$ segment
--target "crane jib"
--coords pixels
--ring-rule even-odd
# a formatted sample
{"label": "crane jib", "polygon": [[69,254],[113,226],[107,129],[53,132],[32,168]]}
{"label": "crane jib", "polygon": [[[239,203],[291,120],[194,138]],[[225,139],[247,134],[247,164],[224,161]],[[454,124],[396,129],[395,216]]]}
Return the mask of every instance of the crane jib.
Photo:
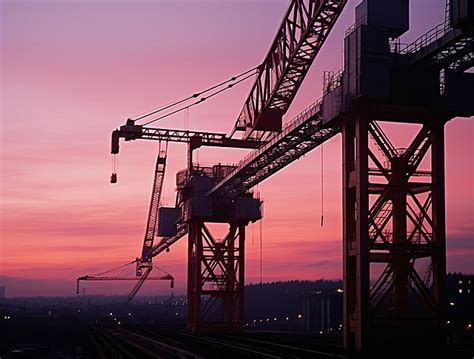
{"label": "crane jib", "polygon": [[238,117],[233,133],[237,130],[245,131],[244,138],[262,138],[268,131],[273,132],[281,130],[282,124],[282,116],[286,113],[294,98],[313,61],[319,52],[347,2],[346,0],[292,0],[290,5],[267,55],[259,69],[258,76]]}

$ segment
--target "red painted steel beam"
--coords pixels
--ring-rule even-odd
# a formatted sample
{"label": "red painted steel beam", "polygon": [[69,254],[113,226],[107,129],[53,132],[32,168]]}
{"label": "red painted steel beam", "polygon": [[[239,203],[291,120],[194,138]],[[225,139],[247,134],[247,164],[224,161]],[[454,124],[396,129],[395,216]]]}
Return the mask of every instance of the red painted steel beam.
{"label": "red painted steel beam", "polygon": [[269,51],[259,69],[258,76],[242,109],[235,126],[233,133],[237,130],[245,131],[245,138],[262,138],[269,131],[280,131],[282,124],[282,116],[286,113],[313,61],[323,45],[327,37],[346,4],[347,0],[292,0]]}

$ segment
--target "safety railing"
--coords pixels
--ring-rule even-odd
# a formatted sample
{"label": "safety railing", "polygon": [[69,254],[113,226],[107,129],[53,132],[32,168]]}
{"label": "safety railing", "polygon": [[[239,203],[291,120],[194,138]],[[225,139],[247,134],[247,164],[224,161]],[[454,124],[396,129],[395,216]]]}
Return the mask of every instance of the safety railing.
{"label": "safety railing", "polygon": [[332,91],[337,87],[341,85],[343,72],[344,72],[342,68],[340,70],[336,72],[330,71],[324,71],[323,74],[323,91],[324,95]]}
{"label": "safety railing", "polygon": [[391,47],[392,52],[394,52],[402,54],[415,53],[419,51],[423,48],[437,40],[441,38],[448,32],[451,30],[449,23],[445,22],[439,24],[421,36],[410,44],[402,44],[398,43],[398,46]]}
{"label": "safety railing", "polygon": [[357,20],[354,24],[347,29],[346,29],[345,33],[345,37],[349,36],[349,35],[362,25],[367,25],[368,21],[368,19],[367,14]]}

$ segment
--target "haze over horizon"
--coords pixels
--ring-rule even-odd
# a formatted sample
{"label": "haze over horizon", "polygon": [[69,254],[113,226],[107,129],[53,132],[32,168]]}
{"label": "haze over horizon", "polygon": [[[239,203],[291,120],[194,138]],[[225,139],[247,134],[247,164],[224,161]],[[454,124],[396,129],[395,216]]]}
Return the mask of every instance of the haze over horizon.
{"label": "haze over horizon", "polygon": [[[101,272],[132,260],[140,254],[153,176],[156,142],[136,141],[121,144],[117,185],[110,185],[110,133],[129,117],[170,102],[227,79],[258,64],[266,54],[285,10],[288,1],[250,1],[228,2],[206,1],[88,1],[66,2],[52,0],[37,2],[1,1],[1,142],[0,285],[7,285],[7,296],[74,295],[76,276]],[[324,227],[319,226],[321,212],[320,149],[315,150],[257,187],[264,200],[263,239],[263,281],[319,278],[338,279],[342,277],[342,221],[341,136],[337,136],[324,145]],[[474,273],[474,142],[474,123],[472,118],[451,120],[446,126],[446,204],[448,271]],[[189,121],[181,114],[154,124],[158,127],[185,128],[187,121],[190,129],[229,133],[252,84],[250,80],[232,90],[189,110]],[[360,1],[350,1],[313,65],[285,119],[290,120],[321,96],[322,71],[337,71],[341,68],[344,31],[353,23],[354,8]],[[410,42],[443,20],[445,0],[411,1],[411,31],[401,40]],[[177,292],[186,285],[186,240],[182,239],[167,252],[154,259],[156,264],[176,277]],[[186,146],[170,143],[163,204],[173,205],[175,198],[175,173],[186,166]],[[259,255],[260,223],[248,226],[246,249],[246,283],[259,281]],[[240,160],[246,150],[199,149],[196,158],[200,163],[231,163]],[[87,294],[127,293],[132,283],[89,283]],[[145,283],[143,294],[169,294],[168,282]],[[402,148],[408,131],[395,134]]]}

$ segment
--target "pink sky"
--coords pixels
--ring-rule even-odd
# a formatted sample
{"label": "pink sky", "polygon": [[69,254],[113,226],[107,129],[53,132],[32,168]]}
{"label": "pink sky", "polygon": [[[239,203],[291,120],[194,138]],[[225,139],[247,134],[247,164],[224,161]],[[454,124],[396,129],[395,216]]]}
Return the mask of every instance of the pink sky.
{"label": "pink sky", "polygon": [[[126,262],[139,255],[148,206],[156,147],[152,142],[123,143],[119,162],[119,184],[110,186],[110,133],[128,117],[190,94],[256,65],[266,54],[286,7],[287,1],[124,1],[5,1],[1,2],[1,205],[0,284],[7,284],[7,295],[73,295],[75,276],[95,273]],[[325,226],[320,228],[320,155],[319,148],[261,184],[258,189],[265,201],[265,217],[263,221],[264,280],[338,278],[342,277],[341,162],[341,140],[338,136],[325,145]],[[448,270],[474,272],[473,137],[473,118],[452,120],[446,127],[446,181],[448,249]],[[339,70],[342,66],[342,43],[344,30],[352,24],[357,1],[350,1],[307,77],[286,118],[290,119],[320,96],[322,70]],[[191,111],[189,125],[191,129],[229,132],[251,87],[249,82]],[[445,0],[412,1],[412,31],[405,36],[408,42],[442,20]],[[186,241],[182,240],[168,254],[157,257],[156,264],[175,275],[177,288],[186,288]],[[175,172],[185,166],[185,145],[172,144],[169,151],[168,170],[165,183],[164,203],[174,203]],[[259,229],[257,225],[247,233],[247,282],[259,281]],[[199,152],[200,162],[233,162],[243,156],[245,151],[220,151],[205,149]],[[89,283],[88,293],[123,293],[130,287]],[[166,283],[147,283],[143,293],[164,294],[169,292]],[[180,115],[161,122],[162,127],[183,128],[184,116]]]}

